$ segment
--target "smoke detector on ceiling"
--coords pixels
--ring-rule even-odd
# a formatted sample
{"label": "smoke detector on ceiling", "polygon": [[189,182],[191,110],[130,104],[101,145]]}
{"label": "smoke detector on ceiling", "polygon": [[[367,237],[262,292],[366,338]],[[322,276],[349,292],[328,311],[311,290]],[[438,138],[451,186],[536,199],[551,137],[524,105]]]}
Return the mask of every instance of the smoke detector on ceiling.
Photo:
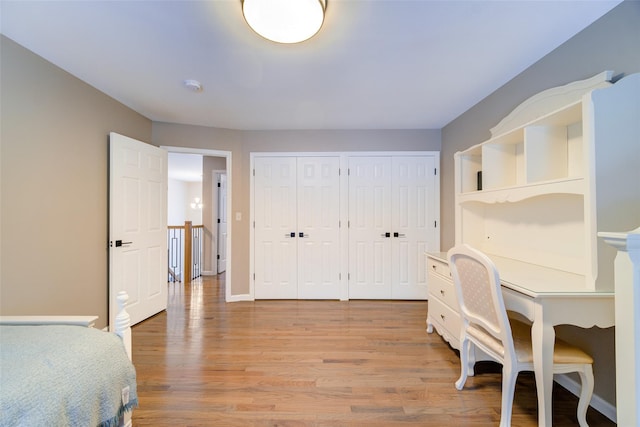
{"label": "smoke detector on ceiling", "polygon": [[191,79],[186,79],[183,83],[186,88],[194,92],[202,92],[203,90],[202,84],[199,81]]}

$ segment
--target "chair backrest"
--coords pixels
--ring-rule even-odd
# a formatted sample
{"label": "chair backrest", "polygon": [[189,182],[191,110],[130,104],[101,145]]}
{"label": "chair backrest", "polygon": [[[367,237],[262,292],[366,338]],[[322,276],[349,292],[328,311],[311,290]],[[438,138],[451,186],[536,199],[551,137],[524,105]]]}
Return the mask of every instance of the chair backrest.
{"label": "chair backrest", "polygon": [[449,263],[460,308],[463,325],[463,332],[476,341],[481,341],[480,346],[485,350],[502,359],[515,356],[512,333],[503,299],[498,271],[493,262],[484,254],[466,244],[460,244],[449,250],[448,255]]}

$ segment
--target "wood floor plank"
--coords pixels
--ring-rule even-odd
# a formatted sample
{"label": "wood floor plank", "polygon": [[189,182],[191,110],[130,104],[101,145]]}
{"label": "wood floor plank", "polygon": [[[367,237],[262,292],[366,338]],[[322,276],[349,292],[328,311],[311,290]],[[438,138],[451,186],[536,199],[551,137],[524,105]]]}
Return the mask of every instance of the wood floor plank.
{"label": "wood floor plank", "polygon": [[[499,365],[487,362],[479,363],[476,368],[477,375],[469,378],[463,391],[456,390],[454,384],[459,374],[459,356],[436,334],[427,334],[425,330],[427,302],[411,301],[264,301],[225,303],[224,274],[216,277],[205,277],[186,285],[178,283],[169,285],[169,305],[167,310],[133,327],[133,360],[137,370],[139,406],[134,413],[134,426],[282,426],[326,427],[345,426],[493,426],[499,423],[501,378]],[[512,420],[513,427],[529,427],[538,425],[534,375],[523,372],[517,381]],[[559,386],[554,385],[553,426],[576,426],[577,398]],[[605,417],[590,407],[587,418],[591,427],[615,426]]]}

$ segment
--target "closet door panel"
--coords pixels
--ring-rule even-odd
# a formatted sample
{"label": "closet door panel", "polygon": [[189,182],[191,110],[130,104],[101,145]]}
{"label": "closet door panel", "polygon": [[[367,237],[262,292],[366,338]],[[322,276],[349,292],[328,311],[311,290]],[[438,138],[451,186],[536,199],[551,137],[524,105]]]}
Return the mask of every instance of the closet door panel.
{"label": "closet door panel", "polygon": [[427,288],[424,252],[430,247],[430,242],[435,231],[435,205],[434,201],[435,187],[435,161],[433,156],[414,156],[408,157],[398,156],[393,158],[392,172],[393,180],[392,203],[391,202],[393,235],[392,248],[392,298],[397,299],[427,299]]}
{"label": "closet door panel", "polygon": [[339,281],[339,261],[341,253],[339,245],[339,206],[340,190],[338,157],[299,157],[297,161],[297,167],[298,257],[298,298],[303,299],[340,299]]}
{"label": "closet door panel", "polygon": [[[438,156],[417,154],[405,155],[401,153],[382,155],[377,153],[344,157],[329,155],[298,156],[294,155],[254,157],[254,194],[254,295],[256,299],[337,299],[347,297],[351,299],[426,299],[427,293],[424,252],[440,250],[435,221],[438,209],[436,168]],[[340,178],[339,169],[345,160],[349,174]],[[340,197],[348,204],[341,215]],[[348,271],[341,271],[341,262],[346,262]],[[346,234],[342,236],[340,228],[341,218]]]}
{"label": "closet door panel", "polygon": [[294,299],[298,297],[297,286],[297,224],[296,211],[297,207],[296,166],[295,158],[264,157],[255,159],[254,165],[255,171],[254,189],[255,193],[255,207],[254,211],[255,229],[254,235],[255,253],[255,286],[254,290],[256,299]]}
{"label": "closet door panel", "polygon": [[391,266],[390,262],[391,250],[391,212],[389,208],[391,201],[391,157],[353,157],[349,159],[349,298],[386,299],[391,298]]}

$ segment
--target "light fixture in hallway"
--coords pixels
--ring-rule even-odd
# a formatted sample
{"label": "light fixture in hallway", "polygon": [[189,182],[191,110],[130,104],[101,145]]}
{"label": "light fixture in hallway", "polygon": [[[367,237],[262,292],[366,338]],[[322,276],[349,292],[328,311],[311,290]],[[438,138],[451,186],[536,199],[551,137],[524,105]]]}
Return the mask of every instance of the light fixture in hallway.
{"label": "light fixture in hallway", "polygon": [[317,33],[323,24],[326,7],[326,0],[243,0],[242,6],[243,14],[247,23],[256,33],[269,40],[281,43],[297,43],[309,39]]}
{"label": "light fixture in hallway", "polygon": [[194,203],[193,201],[190,205],[192,209],[202,209],[203,205],[200,198],[199,197],[195,197],[197,198],[194,198]]}

